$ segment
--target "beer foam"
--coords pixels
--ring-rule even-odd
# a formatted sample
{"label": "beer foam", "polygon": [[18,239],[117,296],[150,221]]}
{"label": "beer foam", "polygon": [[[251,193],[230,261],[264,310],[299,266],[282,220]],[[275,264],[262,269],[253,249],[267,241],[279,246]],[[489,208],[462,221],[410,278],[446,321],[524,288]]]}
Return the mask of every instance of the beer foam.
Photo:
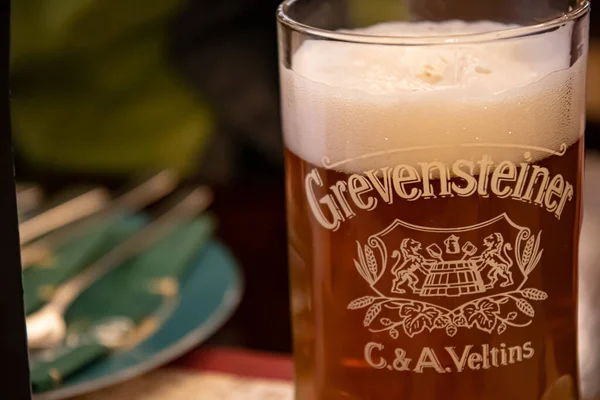
{"label": "beer foam", "polygon": [[[345,171],[364,171],[400,163],[411,164],[429,161],[453,162],[457,159],[478,159],[483,152],[501,160],[522,161],[525,152],[529,152],[532,160],[546,157],[551,153],[533,149],[540,148],[557,151],[576,142],[583,133],[584,119],[585,56],[571,66],[571,28],[565,26],[552,32],[530,37],[475,44],[416,46],[396,46],[312,40],[304,41],[292,58],[292,70],[281,66],[283,124],[285,143],[290,150],[310,163],[320,166],[325,162]],[[371,35],[412,36],[452,35],[502,30],[515,26],[486,21],[478,22],[450,21],[441,23],[423,22],[416,23],[398,22],[381,24],[353,31]]]}

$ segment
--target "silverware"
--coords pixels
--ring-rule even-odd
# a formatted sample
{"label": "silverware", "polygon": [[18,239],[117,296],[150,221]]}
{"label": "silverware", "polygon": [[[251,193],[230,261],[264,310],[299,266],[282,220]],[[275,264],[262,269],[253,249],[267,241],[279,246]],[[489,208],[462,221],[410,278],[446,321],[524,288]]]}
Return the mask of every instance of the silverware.
{"label": "silverware", "polygon": [[69,224],[51,233],[46,237],[31,244],[21,250],[21,261],[24,269],[38,262],[42,261],[51,254],[53,249],[60,245],[70,238],[87,230],[99,223],[105,223],[120,217],[124,214],[137,212],[164,197],[174,190],[178,182],[177,177],[169,171],[164,171],[135,184],[115,199],[107,203],[100,209]]}
{"label": "silverware", "polygon": [[69,200],[65,201],[60,201],[58,205],[49,207],[50,208],[24,221],[19,224],[20,240],[21,245],[26,244],[54,230],[97,212],[106,206],[110,199],[110,194],[108,190],[104,188],[95,188],[76,195],[69,195]]}
{"label": "silverware", "polygon": [[64,318],[64,314],[75,299],[95,282],[169,233],[180,224],[194,217],[208,208],[212,200],[212,191],[207,188],[199,188],[194,190],[164,212],[154,221],[108,253],[80,274],[59,288],[50,302],[40,310],[27,317],[28,344],[31,349],[43,349],[51,348],[64,341],[66,334],[66,324]]}

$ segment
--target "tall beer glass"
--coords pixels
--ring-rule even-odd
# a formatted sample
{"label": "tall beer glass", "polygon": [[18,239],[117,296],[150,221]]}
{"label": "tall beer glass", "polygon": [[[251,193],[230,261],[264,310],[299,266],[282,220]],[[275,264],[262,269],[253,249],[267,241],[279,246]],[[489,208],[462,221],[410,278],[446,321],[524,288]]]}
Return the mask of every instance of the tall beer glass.
{"label": "tall beer glass", "polygon": [[585,1],[515,0],[287,0],[279,10],[280,65],[287,176],[287,198],[297,400],[498,400],[579,399],[576,331],[577,251],[581,219],[581,187],[589,4]]}

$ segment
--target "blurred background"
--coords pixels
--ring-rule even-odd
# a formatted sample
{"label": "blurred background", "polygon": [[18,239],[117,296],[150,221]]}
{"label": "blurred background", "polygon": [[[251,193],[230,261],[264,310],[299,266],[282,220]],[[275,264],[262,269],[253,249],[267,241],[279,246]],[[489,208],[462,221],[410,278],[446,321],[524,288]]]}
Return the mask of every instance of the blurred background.
{"label": "blurred background", "polygon": [[[74,184],[82,183],[119,187],[132,176],[151,170],[174,169],[190,181],[211,184],[216,193],[213,209],[220,219],[218,234],[247,270],[246,297],[239,314],[242,325],[251,320],[258,331],[239,336],[242,345],[279,351],[290,351],[288,312],[282,144],[280,129],[275,11],[279,0],[256,1],[236,0],[215,2],[179,0],[15,0],[12,4],[11,83],[12,87],[12,111],[17,181],[41,183],[47,193],[54,193]],[[276,310],[268,312],[260,295],[266,290],[277,296]],[[249,226],[254,234],[246,234]]]}
{"label": "blurred background", "polygon": [[257,4],[242,0],[218,2],[175,0],[124,1],[18,0],[13,2],[12,19],[12,73],[14,130],[19,159],[18,172],[23,178],[36,177],[41,173],[52,175],[123,176],[142,169],[169,167],[221,183],[231,183],[246,169],[239,164],[250,158],[275,168],[281,167],[281,148],[279,136],[275,24],[274,15],[278,1],[263,1]]}
{"label": "blurred background", "polygon": [[[287,286],[282,144],[280,129],[275,12],[279,0],[206,2],[201,0],[145,0],[142,7],[140,0],[14,0],[12,6],[12,47],[11,53],[12,108],[17,180],[41,182],[49,191],[80,181],[116,185],[141,171],[173,167],[193,180],[214,184],[218,191],[215,207],[222,221],[222,235],[246,269],[256,272],[247,274],[247,308],[256,310],[252,317],[257,328],[264,327],[265,332],[245,338],[250,346],[269,350],[290,351],[287,300]],[[593,22],[589,72],[589,125],[586,136],[588,148],[600,149],[600,24]],[[252,303],[254,290],[261,292],[252,280],[261,280],[261,286],[282,299],[277,304]],[[252,226],[256,231],[250,236],[241,231],[240,226]],[[264,310],[266,306],[279,308],[271,313]]]}
{"label": "blurred background", "polygon": [[[214,191],[212,210],[219,220],[216,235],[231,251],[245,273],[244,298],[234,315],[209,343],[283,353],[291,352],[285,226],[283,153],[280,128],[275,12],[280,0],[238,0],[216,1],[186,0],[12,0],[11,57],[12,112],[17,182],[38,184],[49,197],[79,183],[117,189],[138,174],[166,169],[177,171],[188,184],[209,184]],[[600,26],[598,14],[592,14],[592,42],[590,50],[587,146],[590,151],[600,149]]]}

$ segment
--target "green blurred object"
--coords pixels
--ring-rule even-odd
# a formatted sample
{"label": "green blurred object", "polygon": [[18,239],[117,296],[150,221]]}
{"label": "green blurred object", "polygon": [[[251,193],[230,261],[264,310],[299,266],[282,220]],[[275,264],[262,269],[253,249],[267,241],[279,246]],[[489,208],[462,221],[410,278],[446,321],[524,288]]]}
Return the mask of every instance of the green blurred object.
{"label": "green blurred object", "polygon": [[129,221],[125,222],[120,218],[110,222],[95,226],[85,233],[74,238],[59,248],[47,263],[34,264],[23,272],[23,279],[25,310],[28,315],[38,310],[45,305],[54,292],[59,286],[79,273],[86,267],[138,230],[143,227],[142,221],[134,223]]}
{"label": "green blurred object", "polygon": [[354,26],[368,26],[392,20],[397,20],[399,21],[408,19],[409,15],[409,1],[393,0],[371,0],[367,1],[361,0],[349,0],[349,16]]}
{"label": "green blurred object", "polygon": [[151,319],[160,319],[159,314],[164,307],[170,305],[177,299],[179,286],[193,258],[198,255],[213,235],[216,224],[215,218],[211,215],[206,215],[185,224],[147,251],[108,274],[80,296],[67,312],[66,317],[69,333],[65,346],[50,351],[31,363],[31,378],[34,392],[43,392],[59,386],[61,379],[66,378],[107,355],[114,350],[143,324]]}
{"label": "green blurred object", "polygon": [[112,173],[131,173],[146,169],[171,168],[186,174],[199,162],[213,127],[210,107],[183,82],[168,60],[168,26],[183,4],[183,0],[17,0],[13,3],[12,18],[11,70],[13,127],[16,148],[26,161],[37,167],[69,172]]}

